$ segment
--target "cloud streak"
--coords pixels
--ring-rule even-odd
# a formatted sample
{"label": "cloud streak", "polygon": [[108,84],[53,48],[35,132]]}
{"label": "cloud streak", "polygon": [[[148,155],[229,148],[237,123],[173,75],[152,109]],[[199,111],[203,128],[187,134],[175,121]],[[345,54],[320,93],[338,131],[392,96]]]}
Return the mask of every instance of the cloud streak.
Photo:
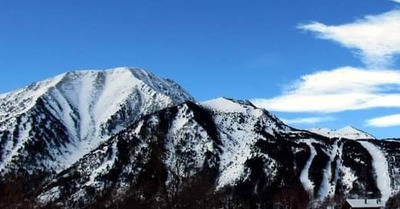
{"label": "cloud streak", "polygon": [[368,126],[377,127],[387,127],[400,126],[400,114],[393,114],[395,115],[391,115],[380,117],[374,118],[366,121],[366,123]]}
{"label": "cloud streak", "polygon": [[287,91],[283,92],[282,95],[269,99],[253,99],[252,101],[255,105],[269,110],[283,112],[298,112],[327,113],[383,107],[400,107],[400,72],[393,70],[371,70],[349,67],[344,67],[328,71],[321,71],[301,77],[301,79],[290,86]]}
{"label": "cloud streak", "polygon": [[[340,25],[328,25],[318,22],[314,22],[307,24],[302,24],[298,25],[298,28],[306,31],[314,32],[318,38],[334,41],[347,48],[356,50],[357,54],[360,54],[364,63],[372,67],[378,67],[386,66],[391,63],[393,56],[400,54],[400,10],[394,10],[389,12],[378,15],[370,15],[351,23]],[[400,0],[392,0],[399,3],[400,3]]]}
{"label": "cloud streak", "polygon": [[[343,67],[327,71],[320,71],[302,76],[299,80],[294,82],[278,96],[268,99],[253,99],[252,101],[256,106],[279,112],[325,113],[331,113],[376,108],[400,108],[400,71],[386,69],[393,63],[395,56],[400,54],[400,8],[378,15],[369,15],[349,23],[338,25],[329,25],[319,22],[298,25],[299,29],[315,34],[317,38],[332,41],[352,50],[357,54],[367,66],[366,68]],[[368,126],[379,127],[400,126],[400,114],[375,118],[365,121]],[[336,120],[332,117],[325,117],[296,118],[283,120],[288,124],[315,124],[325,121]],[[390,0],[399,4],[400,0]]]}
{"label": "cloud streak", "polygon": [[298,118],[286,119],[282,119],[283,122],[290,125],[293,124],[315,124],[328,121],[334,121],[335,119],[335,118],[328,116],[326,117],[314,117]]}

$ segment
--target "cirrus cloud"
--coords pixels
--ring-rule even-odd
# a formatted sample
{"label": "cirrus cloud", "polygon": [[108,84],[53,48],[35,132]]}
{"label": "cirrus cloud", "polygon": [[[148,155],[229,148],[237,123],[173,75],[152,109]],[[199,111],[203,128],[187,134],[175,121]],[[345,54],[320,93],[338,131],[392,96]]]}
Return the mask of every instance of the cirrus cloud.
{"label": "cirrus cloud", "polygon": [[[297,81],[292,83],[281,95],[268,99],[253,99],[252,102],[257,106],[274,111],[285,112],[330,113],[375,108],[400,108],[400,71],[394,70],[386,70],[387,66],[391,64],[395,56],[400,54],[400,9],[396,9],[379,15],[369,15],[350,23],[338,25],[328,25],[318,22],[312,22],[308,24],[301,24],[297,27],[305,31],[313,32],[318,38],[336,42],[345,47],[355,51],[362,59],[369,69],[349,67],[343,67],[327,71],[319,71],[303,76]],[[380,127],[396,126],[400,124],[400,114],[374,118],[366,121],[367,126]],[[298,118],[286,120],[287,123],[311,124],[325,121],[328,117],[323,117]],[[390,0],[394,2],[400,3],[400,0]]]}
{"label": "cirrus cloud", "polygon": [[380,117],[375,118],[367,120],[366,123],[368,126],[377,127],[387,127],[400,126],[400,114],[393,114],[395,115],[391,115]]}
{"label": "cirrus cloud", "polygon": [[282,121],[285,123],[290,125],[295,124],[315,124],[328,121],[334,121],[335,119],[335,118],[330,116],[327,116],[323,117],[312,117],[298,118],[294,118],[288,119],[282,118]]}
{"label": "cirrus cloud", "polygon": [[329,71],[321,71],[301,77],[301,79],[293,84],[284,92],[279,96],[269,99],[253,99],[252,102],[257,106],[274,111],[285,112],[312,112],[327,113],[383,107],[400,107],[400,72],[393,70],[371,70],[349,67],[343,67]]}
{"label": "cirrus cloud", "polygon": [[[400,10],[394,10],[378,15],[369,15],[355,21],[356,22],[341,25],[331,26],[318,22],[314,22],[307,24],[299,24],[297,28],[307,31],[314,32],[318,38],[334,41],[347,48],[354,49],[361,55],[363,61],[369,66],[385,66],[389,64],[394,56],[400,54]],[[400,3],[400,0],[392,0],[395,1]]]}

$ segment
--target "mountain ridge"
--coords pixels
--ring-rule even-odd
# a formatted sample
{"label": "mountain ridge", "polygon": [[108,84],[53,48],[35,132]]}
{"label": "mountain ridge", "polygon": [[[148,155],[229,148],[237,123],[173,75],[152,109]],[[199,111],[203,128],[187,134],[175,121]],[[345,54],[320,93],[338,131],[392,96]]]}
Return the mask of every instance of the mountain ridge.
{"label": "mountain ridge", "polygon": [[258,108],[246,100],[238,100],[222,97],[198,103],[174,81],[160,78],[142,69],[117,68],[113,70],[97,71],[77,71],[66,73],[0,96],[0,207],[5,208],[19,207],[22,202],[35,204],[38,208],[179,208],[270,208],[278,204],[293,208],[308,208],[311,203],[323,204],[327,201],[343,201],[344,196],[356,198],[369,193],[385,202],[400,191],[400,143],[395,140],[379,140],[362,136],[368,134],[352,127],[341,129],[333,136],[290,127],[265,109]]}
{"label": "mountain ridge", "polygon": [[[43,120],[41,126],[50,128],[52,124],[57,124],[58,130],[54,135],[60,134],[66,137],[60,141],[55,141],[49,138],[46,142],[58,146],[57,153],[44,153],[52,159],[60,154],[62,158],[55,161],[63,161],[56,170],[64,169],[103,141],[132,123],[138,117],[181,102],[194,99],[177,84],[170,80],[158,78],[153,74],[141,69],[125,68],[117,68],[112,70],[94,71],[74,71],[62,74],[46,80],[34,83],[25,88],[6,94],[0,102],[0,131],[10,132],[2,135],[1,144],[6,144],[2,151],[2,167],[11,161],[14,156],[29,143],[38,138],[31,135],[42,131],[40,127],[36,127],[37,130],[31,131],[33,121],[28,120]],[[17,135],[7,130],[16,130],[21,133]],[[18,143],[9,143],[12,139]],[[14,118],[21,118],[19,123]]]}
{"label": "mountain ridge", "polygon": [[318,134],[325,136],[329,138],[341,138],[356,139],[354,140],[361,139],[377,139],[374,136],[366,132],[352,126],[346,126],[344,127],[339,129],[319,128],[312,128],[307,130]]}
{"label": "mountain ridge", "polygon": [[[371,140],[355,140],[343,138],[332,139],[303,130],[292,129],[269,115],[267,111],[233,99],[218,98],[218,99],[197,103],[188,102],[161,110],[153,114],[145,116],[110,140],[107,145],[102,147],[100,152],[91,153],[73,166],[65,173],[58,175],[43,191],[38,197],[40,202],[62,202],[66,208],[75,207],[74,203],[89,204],[99,198],[105,198],[96,194],[117,194],[135,199],[135,204],[140,205],[147,201],[153,201],[151,205],[165,205],[169,200],[168,192],[175,186],[172,182],[199,181],[203,178],[209,179],[206,185],[208,192],[222,192],[221,196],[237,199],[239,205],[243,205],[247,201],[268,205],[273,204],[274,198],[280,195],[279,191],[288,188],[296,188],[297,193],[308,201],[322,201],[343,193],[351,197],[356,197],[367,190],[377,196],[381,196],[383,202],[387,201],[392,193],[400,191],[400,182],[396,183],[395,175],[400,174],[395,168],[400,166],[395,159],[400,159],[400,153],[391,150],[400,149],[400,143]],[[110,196],[104,204],[113,207],[112,198],[117,200],[118,196]],[[178,186],[184,191],[196,185],[188,184]],[[143,181],[150,185],[153,192],[147,193]],[[65,178],[72,178],[73,186],[63,183]],[[137,198],[142,191],[145,195],[143,200]],[[122,153],[128,153],[126,157],[117,157]],[[91,195],[87,191],[87,187],[95,192]],[[120,152],[122,147],[127,147],[128,151]],[[103,159],[100,163],[90,159]],[[385,163],[387,170],[381,170]],[[127,204],[121,198],[121,204]],[[110,175],[113,176],[109,185]],[[128,175],[134,179],[128,180]],[[383,178],[386,183],[380,183]],[[390,152],[392,157],[387,157]]]}

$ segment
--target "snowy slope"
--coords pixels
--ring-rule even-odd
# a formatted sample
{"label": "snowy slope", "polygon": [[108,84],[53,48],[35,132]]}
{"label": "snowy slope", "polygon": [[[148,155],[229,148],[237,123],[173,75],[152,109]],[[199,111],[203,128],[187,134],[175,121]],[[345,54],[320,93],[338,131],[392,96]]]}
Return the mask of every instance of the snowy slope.
{"label": "snowy slope", "polygon": [[[264,109],[256,108],[251,102],[224,98],[218,98],[196,104],[183,89],[170,80],[159,78],[148,72],[140,69],[117,68],[103,71],[76,71],[60,75],[7,94],[0,95],[0,169],[4,174],[8,171],[27,171],[16,178],[34,181],[38,170],[49,172],[36,182],[36,187],[27,189],[34,192],[28,199],[39,204],[55,204],[64,208],[221,208],[221,203],[228,209],[232,204],[252,208],[273,208],[276,200],[290,202],[301,202],[301,206],[285,205],[294,208],[306,208],[310,200],[314,202],[323,201],[336,195],[351,198],[359,198],[368,193],[385,201],[393,194],[400,191],[400,143],[396,140],[377,140],[371,135],[351,127],[336,130],[316,129],[309,131],[292,128]],[[2,178],[0,192],[9,192],[9,188],[2,186],[4,182],[17,182]]]}
{"label": "snowy slope", "polygon": [[[263,138],[262,132],[267,133],[273,136],[277,133],[287,132],[291,129],[278,119],[262,109],[257,108],[249,102],[244,101],[240,101],[224,98],[218,98],[200,103],[201,106],[211,111],[214,116],[214,122],[218,124],[219,136],[223,146],[221,146],[222,152],[220,163],[221,176],[219,178],[218,183],[218,187],[222,187],[226,185],[232,185],[245,174],[245,162],[253,155],[254,145],[258,139]],[[271,172],[271,177],[277,173]]]}
{"label": "snowy slope", "polygon": [[326,128],[315,128],[309,129],[309,131],[320,135],[325,136],[329,138],[344,138],[357,140],[358,139],[375,139],[375,137],[370,134],[355,128],[351,126],[347,126],[341,129],[333,130]]}
{"label": "snowy slope", "polygon": [[[86,204],[91,200],[86,188],[91,188],[101,195],[106,189],[114,194],[113,198],[118,198],[118,194],[124,194],[132,189],[139,190],[141,186],[150,187],[161,184],[171,188],[178,179],[192,178],[200,171],[206,172],[206,168],[215,168],[218,163],[216,159],[218,151],[217,147],[219,143],[210,115],[193,103],[187,102],[179,106],[166,109],[144,117],[132,126],[118,134],[95,150],[91,152],[76,163],[69,169],[63,172],[45,188],[45,192],[38,196],[38,201],[45,203],[49,201],[63,201],[70,209],[77,201]],[[71,178],[69,189],[62,183],[64,178]],[[113,176],[113,184],[105,183]],[[76,172],[80,178],[73,177]]]}
{"label": "snowy slope", "polygon": [[312,145],[312,141],[307,141],[306,143],[309,147],[311,151],[311,154],[304,167],[301,172],[300,176],[300,180],[303,185],[304,189],[312,193],[314,189],[315,185],[314,184],[309,178],[309,171],[312,163],[317,153],[314,146]]}
{"label": "snowy slope", "polygon": [[[193,198],[190,203],[208,202],[214,198],[222,201],[231,200],[237,204],[245,203],[249,201],[270,207],[275,203],[276,197],[284,197],[281,191],[293,192],[292,197],[298,197],[297,201],[315,200],[320,202],[337,194],[355,198],[370,192],[377,198],[387,199],[390,191],[398,190],[400,184],[395,181],[400,169],[398,162],[400,143],[374,140],[367,141],[342,138],[331,139],[317,134],[289,127],[265,110],[257,108],[249,102],[223,98],[219,98],[197,104],[190,102],[158,111],[142,118],[81,159],[71,167],[61,173],[44,187],[37,199],[40,203],[57,202],[67,208],[71,208],[77,203],[93,206],[97,199],[107,200],[110,208],[127,204],[123,198],[127,198],[136,205],[168,205],[168,201],[179,203],[180,197]],[[111,194],[105,198],[101,194]],[[388,158],[389,154],[397,158]],[[382,153],[377,153],[378,148]]]}
{"label": "snowy slope", "polygon": [[[38,201],[44,203],[48,201],[65,202],[68,209],[75,202],[90,202],[87,198],[87,187],[93,188],[101,195],[106,190],[111,194],[122,194],[133,189],[141,195],[141,185],[145,185],[151,188],[164,186],[173,190],[176,182],[183,182],[187,179],[210,178],[213,183],[206,183],[201,186],[214,191],[222,190],[248,181],[252,182],[257,168],[252,165],[253,160],[259,163],[262,174],[255,177],[269,179],[267,185],[260,187],[261,191],[266,188],[275,187],[274,181],[284,181],[294,178],[284,165],[294,163],[288,161],[282,162],[278,153],[272,150],[264,151],[264,147],[261,143],[272,143],[279,144],[281,140],[294,145],[300,155],[306,154],[308,138],[312,136],[308,132],[296,130],[289,127],[265,110],[257,108],[248,102],[223,98],[219,98],[197,104],[187,102],[179,106],[168,108],[144,117],[99,148],[99,150],[110,150],[111,156],[120,156],[124,153],[125,159],[109,157],[108,152],[95,151],[88,154],[70,168],[61,174],[45,188],[43,193],[38,197]],[[70,181],[73,185],[63,185],[64,178],[70,178],[75,175],[79,177]],[[111,172],[115,177],[115,183],[106,185],[106,181]],[[162,196],[170,194],[168,192],[154,193],[160,201],[167,197]],[[299,178],[302,167],[292,173]],[[121,152],[121,142],[127,150]],[[59,193],[66,194],[60,197]],[[285,177],[280,175],[287,173]],[[147,177],[151,177],[149,183]],[[311,166],[310,162],[307,169]]]}
{"label": "snowy slope", "polygon": [[389,173],[388,163],[386,157],[382,151],[376,146],[373,144],[369,142],[363,141],[358,142],[368,151],[372,158],[372,165],[374,169],[374,173],[376,177],[377,186],[382,196],[381,198],[383,203],[387,203],[386,202],[392,194],[391,183],[391,179]]}
{"label": "snowy slope", "polygon": [[[142,69],[118,68],[108,70],[96,71],[75,71],[66,73],[44,81],[38,82],[17,91],[0,95],[0,171],[8,167],[13,168],[12,164],[17,164],[33,155],[38,155],[29,147],[38,147],[43,153],[39,155],[50,161],[38,162],[40,169],[49,169],[58,172],[67,167],[114,134],[122,130],[139,117],[173,105],[194,99],[178,85],[171,80],[160,78]],[[35,164],[35,159],[29,159],[30,164]],[[48,132],[52,133],[52,136],[43,136]],[[37,121],[41,122],[39,127]]]}

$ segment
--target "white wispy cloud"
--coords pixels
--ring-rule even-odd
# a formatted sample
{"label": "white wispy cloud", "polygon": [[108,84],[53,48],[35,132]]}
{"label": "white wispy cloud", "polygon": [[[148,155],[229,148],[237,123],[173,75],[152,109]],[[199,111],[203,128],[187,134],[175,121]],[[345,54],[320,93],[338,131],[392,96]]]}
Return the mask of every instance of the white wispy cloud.
{"label": "white wispy cloud", "polygon": [[[394,70],[386,70],[395,56],[400,54],[400,10],[396,9],[379,15],[369,15],[349,23],[338,25],[328,25],[318,22],[298,25],[298,28],[315,33],[318,38],[334,41],[347,48],[354,50],[362,59],[368,68],[343,67],[327,71],[320,71],[302,76],[298,81],[294,82],[279,96],[267,99],[253,99],[252,101],[255,105],[273,111],[292,112],[328,113],[375,108],[400,108],[400,71]],[[369,126],[382,127],[391,126],[400,124],[400,114],[370,119],[366,122]],[[310,117],[304,118],[285,119],[284,122],[291,124],[312,124],[335,119],[330,117]],[[390,0],[399,4],[400,0]]]}
{"label": "white wispy cloud", "polygon": [[[318,38],[335,41],[343,46],[351,49],[355,49],[358,54],[360,54],[364,62],[369,66],[387,66],[395,55],[400,54],[400,10],[395,10],[378,15],[372,15],[366,16],[351,23],[340,25],[328,25],[318,22],[314,22],[307,24],[302,24],[297,27],[306,31],[315,32]],[[400,0],[392,0],[399,3]]]}
{"label": "white wispy cloud", "polygon": [[400,114],[393,114],[395,115],[390,115],[381,117],[373,118],[366,121],[366,123],[368,126],[379,127],[385,127],[400,126]]}
{"label": "white wispy cloud", "polygon": [[314,117],[298,118],[286,119],[282,119],[283,122],[290,125],[293,124],[315,124],[328,121],[333,121],[336,119],[333,117],[327,116],[325,117]]}
{"label": "white wispy cloud", "polygon": [[374,70],[349,67],[344,67],[328,71],[321,71],[301,77],[301,79],[293,84],[284,92],[279,96],[269,99],[253,99],[252,101],[255,105],[272,111],[289,112],[319,112],[323,113],[336,112],[382,107],[400,107],[400,72],[395,70]]}

